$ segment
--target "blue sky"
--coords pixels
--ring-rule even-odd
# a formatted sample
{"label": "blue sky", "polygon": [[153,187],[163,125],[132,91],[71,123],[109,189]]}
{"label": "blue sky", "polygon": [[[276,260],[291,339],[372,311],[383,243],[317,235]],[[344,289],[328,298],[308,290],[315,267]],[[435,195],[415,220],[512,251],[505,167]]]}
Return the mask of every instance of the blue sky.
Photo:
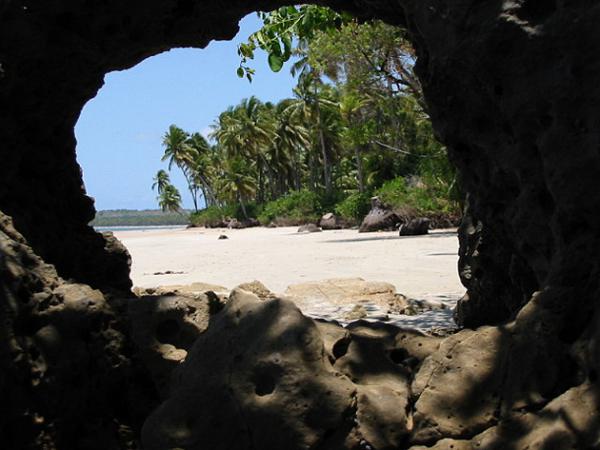
{"label": "blue sky", "polygon": [[[148,59],[126,71],[108,73],[105,78],[105,84],[96,97],[86,104],[75,129],[77,140],[77,158],[83,170],[85,186],[89,195],[95,198],[97,209],[157,209],[156,194],[150,190],[154,174],[167,165],[159,160],[164,152],[161,144],[162,136],[171,124],[176,124],[186,131],[208,133],[210,125],[223,110],[254,94],[263,101],[275,101],[290,96],[294,81],[287,66],[278,74],[270,72],[264,54],[258,54],[253,65],[258,70],[253,83],[238,78],[236,72],[239,62],[236,46],[260,27],[260,20],[253,14],[241,21],[239,34],[231,42],[214,42],[204,49],[175,49]],[[182,194],[185,207],[192,207],[183,177],[174,167],[170,177]]]}

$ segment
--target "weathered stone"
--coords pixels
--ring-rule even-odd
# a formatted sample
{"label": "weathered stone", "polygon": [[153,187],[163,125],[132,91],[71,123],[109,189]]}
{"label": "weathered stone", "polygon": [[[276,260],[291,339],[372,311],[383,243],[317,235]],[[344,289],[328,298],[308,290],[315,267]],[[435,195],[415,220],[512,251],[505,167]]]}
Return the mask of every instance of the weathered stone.
{"label": "weathered stone", "polygon": [[129,316],[132,324],[132,338],[138,348],[138,353],[151,373],[157,389],[164,395],[170,375],[174,368],[184,360],[189,350],[196,339],[208,326],[210,315],[210,298],[204,294],[192,296],[175,295],[153,296],[143,296],[130,301],[128,307]]}
{"label": "weathered stone", "polygon": [[338,216],[333,213],[328,213],[323,215],[319,221],[319,226],[324,230],[335,230],[343,228],[343,224],[341,220]]}
{"label": "weathered stone", "polygon": [[130,349],[134,346],[128,337],[126,315],[121,301],[108,298],[99,291],[82,284],[67,283],[58,276],[53,266],[44,263],[32,250],[13,226],[11,219],[0,212],[0,393],[3,403],[0,419],[0,440],[3,448],[49,448],[130,448],[135,446],[141,422],[155,405],[157,396],[146,373],[131,356]]}
{"label": "weathered stone", "polygon": [[424,235],[428,233],[430,226],[430,219],[426,218],[414,218],[405,223],[402,224],[399,229],[399,236],[405,236]]}
{"label": "weathered stone", "polygon": [[310,233],[319,232],[323,231],[316,225],[312,223],[308,223],[310,224],[305,224],[300,226],[297,231],[299,233]]}
{"label": "weathered stone", "polygon": [[367,216],[363,220],[359,228],[359,232],[390,231],[394,231],[398,229],[398,225],[401,223],[401,219],[390,209],[385,206],[378,197],[373,197],[371,200],[371,209]]}
{"label": "weathered stone", "polygon": [[287,448],[291,449],[312,448],[319,443],[334,438],[337,431],[352,428],[355,388],[349,379],[334,371],[325,355],[319,330],[310,319],[305,318],[291,302],[280,299],[262,302],[255,295],[239,290],[234,290],[226,307],[207,331],[198,338],[184,363],[178,369],[171,395],[145,422],[143,438],[144,448],[151,449],[178,448],[195,449],[261,448],[265,450]]}
{"label": "weathered stone", "polygon": [[469,198],[467,199],[462,222],[458,232],[459,242],[459,275],[463,284],[468,291],[458,303],[454,313],[455,320],[459,326],[475,328],[483,324],[495,324],[510,319],[530,297],[537,287],[524,264],[509,247],[496,240],[495,236],[486,229],[481,221],[474,217]]}
{"label": "weathered stone", "polygon": [[243,283],[234,289],[239,289],[247,291],[257,296],[262,300],[270,300],[276,298],[276,295],[269,290],[264,284],[257,280],[251,282]]}
{"label": "weathered stone", "polygon": [[[498,365],[498,360],[502,361],[506,356],[506,346],[502,343],[503,336],[500,329],[489,327],[474,331],[462,331],[444,340],[437,351],[427,358],[412,383],[412,393],[416,399],[414,415],[415,428],[412,439],[416,443],[431,444],[445,437],[459,438],[473,435],[495,424],[497,411],[500,404],[500,394],[505,373]],[[472,380],[467,385],[464,380]]]}
{"label": "weathered stone", "polygon": [[163,286],[142,288],[138,287],[134,288],[133,291],[137,296],[156,296],[179,295],[192,296],[201,295],[209,292],[213,292],[218,295],[226,297],[229,292],[229,289],[223,286],[200,282],[196,282],[188,285],[167,285]]}
{"label": "weathered stone", "polygon": [[392,284],[383,282],[370,281],[366,281],[361,278],[340,278],[338,279],[330,279],[317,282],[313,282],[290,285],[286,290],[284,294],[299,304],[306,302],[329,302],[335,304],[350,304],[368,301],[376,303],[385,306],[392,304],[396,304],[400,299],[396,296],[396,289]]}
{"label": "weathered stone", "polygon": [[[591,330],[598,312],[600,235],[597,224],[600,196],[596,181],[600,172],[599,136],[600,8],[595,2],[489,1],[323,1],[369,18],[378,17],[405,27],[416,49],[418,72],[434,127],[458,169],[463,189],[472,194],[472,214],[482,225],[482,239],[473,255],[482,257],[471,265],[469,295],[462,321],[473,326],[516,318],[516,324],[473,332],[472,342],[500,333],[512,347],[500,346],[478,355],[470,344],[458,343],[487,362],[494,360],[492,376],[469,365],[463,370],[433,354],[430,358],[441,363],[431,379],[440,386],[446,366],[463,395],[450,395],[448,401],[457,403],[435,411],[426,404],[442,402],[428,389],[423,390],[417,433],[433,441],[446,432],[471,438],[454,425],[465,423],[470,433],[488,425],[492,401],[476,387],[496,385],[496,372],[508,371],[506,381],[501,382],[503,403],[493,418],[506,427],[513,409],[523,407],[537,415],[524,424],[534,437],[529,442],[505,433],[511,443],[550,447],[597,446],[591,437],[598,424],[576,418],[576,432],[541,423],[545,403],[580,385],[586,377],[597,385],[599,337]],[[131,344],[120,318],[126,309],[106,296],[102,307],[93,291],[84,289],[99,310],[89,313],[64,307],[62,297],[52,292],[63,283],[36,254],[55,265],[60,276],[98,288],[127,290],[127,263],[122,252],[110,253],[105,238],[86,225],[94,216],[93,201],[85,195],[81,174],[75,158],[74,126],[84,104],[97,93],[107,72],[129,68],[147,57],[175,47],[204,46],[213,39],[233,38],[240,18],[254,10],[275,8],[284,1],[225,2],[147,1],[142,8],[130,2],[20,2],[8,0],[0,8],[0,155],[0,209],[10,214],[34,252],[8,230],[2,234],[0,307],[2,338],[2,444],[8,448],[133,448],[139,416],[133,409],[146,405],[152,388],[143,370],[129,369]],[[269,417],[250,423],[233,411],[219,440],[258,430],[257,439],[264,439],[265,429],[295,429],[271,426],[285,406],[275,404]],[[593,418],[598,408],[598,394],[587,388],[579,391],[576,403]],[[297,436],[323,436],[320,426],[311,424],[310,431],[290,432],[280,448],[292,448]],[[196,426],[208,417],[197,414],[178,431],[197,437]],[[75,324],[80,317],[96,326],[86,334]],[[36,334],[44,343],[46,355],[30,345]],[[453,424],[440,411],[465,415]],[[579,412],[565,403],[563,421]],[[179,411],[157,425],[176,423]],[[568,364],[568,351],[577,348],[577,359]],[[475,419],[480,395],[483,399],[481,419]],[[361,439],[355,429],[345,435]],[[231,397],[221,390],[220,402]],[[533,291],[544,293],[529,299]]]}

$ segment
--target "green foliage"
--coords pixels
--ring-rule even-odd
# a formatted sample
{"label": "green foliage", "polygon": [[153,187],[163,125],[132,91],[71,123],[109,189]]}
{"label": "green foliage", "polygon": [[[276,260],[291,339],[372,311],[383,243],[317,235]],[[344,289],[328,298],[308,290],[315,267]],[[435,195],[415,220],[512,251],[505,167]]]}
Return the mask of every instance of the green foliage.
{"label": "green foliage", "polygon": [[[213,205],[197,212],[193,212],[189,217],[189,221],[193,226],[216,227],[221,226],[223,222],[229,219],[235,218],[241,221],[245,220],[246,218],[243,210],[239,204],[232,203],[227,205],[219,206]],[[245,207],[249,216],[252,217],[257,217],[262,210],[261,206],[254,203],[248,203]]]}
{"label": "green foliage", "polygon": [[167,184],[159,195],[158,198],[158,202],[160,207],[163,212],[180,212],[181,208],[181,196],[177,188],[171,184]]}
{"label": "green foliage", "polygon": [[322,212],[321,202],[319,197],[316,193],[306,190],[302,190],[289,193],[273,201],[267,203],[258,218],[261,223],[266,225],[277,219],[284,219],[292,223],[303,223],[314,222],[318,220]]}
{"label": "green foliage", "polygon": [[359,222],[367,215],[370,209],[370,196],[363,193],[355,193],[351,194],[335,206],[335,212],[344,219],[351,222]]}
{"label": "green foliage", "polygon": [[237,75],[241,78],[246,77],[250,82],[256,71],[248,66],[248,62],[254,58],[256,49],[261,49],[267,53],[269,67],[275,72],[280,72],[285,62],[289,61],[293,53],[293,39],[305,40],[311,39],[318,30],[324,31],[339,28],[342,24],[352,19],[350,15],[337,13],[330,9],[311,5],[281,7],[271,12],[258,12],[259,16],[263,22],[262,28],[251,35],[246,43],[242,43],[238,48],[238,53],[241,59],[240,65],[237,70]]}
{"label": "green foliage", "polygon": [[[164,136],[164,160],[182,170],[197,211],[197,198],[204,198],[208,208],[194,215],[194,222],[212,224],[232,216],[241,219],[260,216],[262,223],[290,224],[316,220],[322,212],[335,211],[347,220],[357,220],[367,213],[371,194],[378,193],[394,207],[422,213],[456,211],[461,196],[454,169],[449,163],[445,149],[435,138],[419,82],[414,73],[415,54],[403,31],[380,22],[359,23],[347,16],[319,6],[304,5],[279,8],[271,13],[259,13],[264,25],[237,49],[242,60],[237,75],[251,79],[254,72],[247,64],[257,49],[266,50],[271,70],[278,71],[293,57],[292,73],[298,78],[292,97],[273,104],[251,96],[221,113],[213,125],[209,143],[199,133],[188,133],[173,124]],[[168,174],[162,170],[155,178],[153,187],[162,192],[168,183]]]}
{"label": "green foliage", "polygon": [[428,184],[425,180],[414,177],[409,185],[402,176],[384,183],[385,184],[374,193],[383,201],[381,202],[395,209],[401,214],[411,215],[412,214],[425,215],[425,216],[439,213],[459,215],[460,211],[460,206],[457,202],[450,199],[447,192],[437,184]]}
{"label": "green foliage", "polygon": [[235,216],[236,208],[235,204],[222,207],[216,206],[211,206],[197,212],[192,213],[190,216],[190,223],[195,226],[214,227],[220,226],[224,220]]}

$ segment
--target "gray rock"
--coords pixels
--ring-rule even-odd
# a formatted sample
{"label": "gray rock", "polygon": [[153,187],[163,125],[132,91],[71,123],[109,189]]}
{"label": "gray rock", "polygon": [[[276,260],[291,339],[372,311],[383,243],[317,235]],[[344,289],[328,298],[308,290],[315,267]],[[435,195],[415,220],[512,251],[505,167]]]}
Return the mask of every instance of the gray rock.
{"label": "gray rock", "polygon": [[299,233],[308,233],[321,232],[322,230],[316,225],[312,223],[311,223],[300,226],[297,231]]}
{"label": "gray rock", "polygon": [[338,216],[333,213],[327,213],[322,216],[319,222],[319,226],[324,230],[334,230],[342,228],[342,221]]}
{"label": "gray rock", "polygon": [[396,231],[401,220],[393,211],[385,206],[378,197],[373,197],[371,200],[371,210],[360,225],[359,232],[390,231]]}
{"label": "gray rock", "polygon": [[417,218],[409,220],[407,223],[402,224],[399,229],[399,236],[408,236],[423,235],[428,234],[430,226],[430,219],[426,218]]}

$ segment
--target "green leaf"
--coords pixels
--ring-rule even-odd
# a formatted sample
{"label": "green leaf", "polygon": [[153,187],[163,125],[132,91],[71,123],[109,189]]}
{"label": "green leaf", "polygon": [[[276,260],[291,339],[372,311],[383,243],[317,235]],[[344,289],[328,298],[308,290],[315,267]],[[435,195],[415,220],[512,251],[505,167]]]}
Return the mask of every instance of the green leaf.
{"label": "green leaf", "polygon": [[245,72],[243,68],[241,67],[240,66],[237,70],[237,75],[239,78],[243,78],[245,74]]}
{"label": "green leaf", "polygon": [[284,61],[282,56],[278,55],[274,53],[270,53],[268,57],[268,62],[270,67],[273,72],[278,72],[282,69]]}
{"label": "green leaf", "polygon": [[290,36],[286,35],[281,38],[282,42],[284,46],[284,58],[286,61],[290,58],[292,51],[292,41]]}

